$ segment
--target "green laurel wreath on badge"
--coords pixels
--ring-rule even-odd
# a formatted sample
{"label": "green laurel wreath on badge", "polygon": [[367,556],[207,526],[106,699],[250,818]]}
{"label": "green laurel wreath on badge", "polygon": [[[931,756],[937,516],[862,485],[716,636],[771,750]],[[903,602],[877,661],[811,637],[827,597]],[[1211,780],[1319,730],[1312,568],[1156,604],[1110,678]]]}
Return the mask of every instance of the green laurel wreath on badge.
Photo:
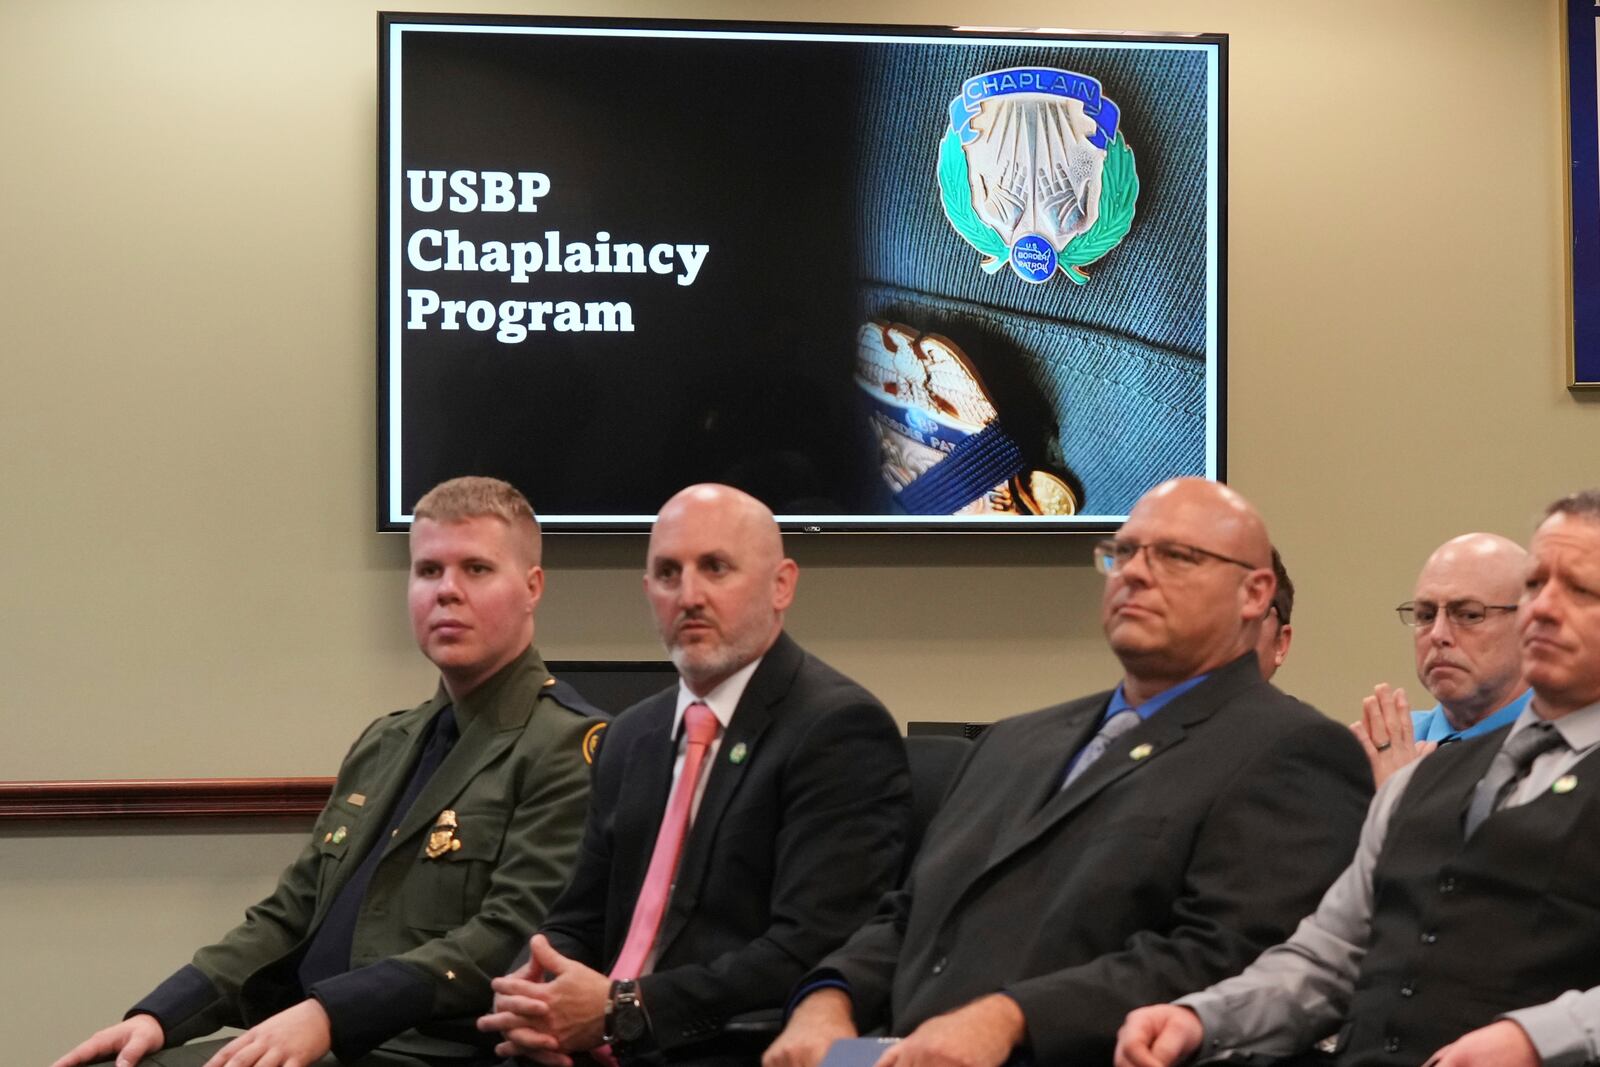
{"label": "green laurel wreath on badge", "polygon": [[[1132,226],[1139,187],[1133,153],[1120,131],[1108,148],[1102,172],[1100,211],[1093,227],[1069,241],[1059,254],[1058,267],[1074,285],[1082,285],[1090,279],[1080,268],[1103,257],[1123,240]],[[941,142],[937,172],[943,209],[957,233],[985,257],[980,267],[987,273],[995,273],[1009,261],[1010,251],[1001,235],[979,217],[972,205],[968,164],[957,132],[951,127]]]}
{"label": "green laurel wreath on badge", "polygon": [[1134,154],[1119,131],[1108,149],[1102,172],[1102,189],[1097,220],[1090,229],[1069,241],[1060,254],[1059,263],[1062,270],[1074,284],[1084,284],[1089,278],[1079,268],[1100,258],[1121,242],[1131,228],[1139,186],[1139,181],[1134,165]]}
{"label": "green laurel wreath on badge", "polygon": [[967,159],[956,130],[950,127],[941,143],[937,173],[941,191],[942,206],[951,223],[960,235],[984,256],[981,268],[992,275],[1009,261],[1010,249],[999,233],[981,219],[973,208]]}

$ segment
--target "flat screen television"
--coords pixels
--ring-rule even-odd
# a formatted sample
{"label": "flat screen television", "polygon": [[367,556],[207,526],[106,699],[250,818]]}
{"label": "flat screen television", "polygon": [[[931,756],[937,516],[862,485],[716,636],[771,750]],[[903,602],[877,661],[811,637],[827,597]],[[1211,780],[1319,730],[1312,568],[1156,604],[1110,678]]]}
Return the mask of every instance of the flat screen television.
{"label": "flat screen television", "polygon": [[405,529],[415,500],[435,482],[461,474],[494,474],[524,490],[550,530],[643,531],[670,494],[698,480],[733,483],[767,502],[788,531],[1104,531],[1118,524],[1144,489],[1172,475],[1224,476],[1226,37],[1043,30],[481,17],[381,13],[378,282],[379,529]]}

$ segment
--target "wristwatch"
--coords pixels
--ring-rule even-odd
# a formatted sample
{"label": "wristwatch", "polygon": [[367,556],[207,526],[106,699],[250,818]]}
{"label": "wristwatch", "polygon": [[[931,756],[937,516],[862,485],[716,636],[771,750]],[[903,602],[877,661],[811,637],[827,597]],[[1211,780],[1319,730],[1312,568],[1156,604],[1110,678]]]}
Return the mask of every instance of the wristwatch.
{"label": "wristwatch", "polygon": [[645,1037],[649,1029],[649,1020],[639,995],[637,980],[617,980],[612,983],[604,1022],[604,1040],[616,1050],[625,1050]]}

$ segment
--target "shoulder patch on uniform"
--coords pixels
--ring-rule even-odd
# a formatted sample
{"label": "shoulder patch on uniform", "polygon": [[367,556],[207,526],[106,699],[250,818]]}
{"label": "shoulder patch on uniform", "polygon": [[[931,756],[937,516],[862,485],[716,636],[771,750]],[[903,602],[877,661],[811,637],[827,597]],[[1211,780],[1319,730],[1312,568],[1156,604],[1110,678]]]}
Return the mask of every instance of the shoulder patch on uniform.
{"label": "shoulder patch on uniform", "polygon": [[609,720],[610,714],[589,702],[570,684],[552,677],[547,679],[543,685],[542,694],[551,698],[566,709],[580,715]]}
{"label": "shoulder patch on uniform", "polygon": [[609,724],[605,721],[600,721],[589,727],[583,736],[581,748],[583,757],[587,763],[592,765],[597,757],[603,736]]}

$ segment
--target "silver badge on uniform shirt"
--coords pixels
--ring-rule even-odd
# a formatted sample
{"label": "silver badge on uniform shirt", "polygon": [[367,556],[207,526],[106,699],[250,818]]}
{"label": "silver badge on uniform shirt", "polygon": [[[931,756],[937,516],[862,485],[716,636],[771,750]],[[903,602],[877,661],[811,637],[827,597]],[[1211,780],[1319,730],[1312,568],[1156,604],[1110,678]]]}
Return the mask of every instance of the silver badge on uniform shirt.
{"label": "silver badge on uniform shirt", "polygon": [[1131,228],[1139,186],[1133,154],[1118,126],[1121,111],[1092,76],[1054,68],[1015,67],[967,77],[949,107],[950,122],[939,148],[938,177],[944,211],[958,234],[982,254],[982,268],[992,274],[1008,263],[1022,280],[1041,285],[1061,272],[1075,285],[1089,280],[1080,268],[1101,258],[1120,243]]}

